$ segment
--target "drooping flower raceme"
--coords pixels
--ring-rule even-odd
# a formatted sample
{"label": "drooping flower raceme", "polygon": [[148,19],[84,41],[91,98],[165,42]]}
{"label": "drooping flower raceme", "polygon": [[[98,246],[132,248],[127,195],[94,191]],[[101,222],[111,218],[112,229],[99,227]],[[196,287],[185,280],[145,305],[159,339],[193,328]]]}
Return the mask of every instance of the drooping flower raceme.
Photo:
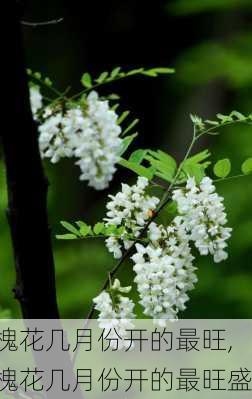
{"label": "drooping flower raceme", "polygon": [[145,224],[152,215],[152,213],[156,208],[159,202],[158,198],[154,196],[151,196],[146,193],[146,189],[149,183],[145,177],[138,177],[137,183],[132,186],[126,184],[122,184],[122,191],[117,193],[115,196],[110,195],[110,200],[107,204],[107,213],[104,219],[106,226],[114,225],[119,227],[120,226],[124,226],[124,232],[122,236],[118,237],[109,237],[106,241],[106,245],[109,251],[113,253],[115,258],[120,258],[122,255],[122,248],[128,249],[132,242],[128,237],[138,237]]}
{"label": "drooping flower raceme", "polygon": [[196,268],[191,264],[194,258],[191,253],[191,249],[189,245],[189,238],[185,230],[185,226],[181,217],[177,216],[171,225],[167,227],[152,222],[147,232],[150,242],[147,246],[136,244],[136,253],[132,257],[134,264],[133,268],[136,273],[135,279],[140,297],[140,304],[143,306],[145,314],[162,323],[160,320],[173,319],[177,318],[177,313],[185,309],[185,304],[189,298],[187,294],[189,290],[193,289],[197,279],[195,272]]}
{"label": "drooping flower raceme", "polygon": [[131,290],[131,287],[121,287],[119,279],[115,279],[114,283],[110,288],[110,292],[103,291],[95,298],[93,300],[96,309],[99,313],[98,319],[99,327],[105,330],[103,334],[107,335],[108,333],[111,341],[111,347],[117,343],[118,343],[118,349],[120,349],[126,345],[125,339],[128,337],[127,329],[132,329],[134,326],[131,320],[135,319],[134,308],[134,302],[125,295]]}
{"label": "drooping flower raceme", "polygon": [[[185,187],[174,190],[171,197],[177,204],[177,215],[168,226],[151,222],[147,230],[141,239],[143,243],[137,243],[135,247],[136,251],[132,258],[134,264],[133,268],[136,274],[135,280],[140,297],[140,303],[143,307],[145,314],[164,324],[166,319],[177,319],[178,312],[185,310],[185,304],[189,300],[188,292],[193,289],[197,281],[196,268],[193,264],[194,257],[191,252],[193,246],[203,255],[212,254],[215,262],[226,259],[227,255],[226,251],[227,241],[231,234],[231,229],[225,226],[227,220],[222,198],[216,192],[211,178],[205,177],[198,186],[193,178],[189,178]],[[122,185],[122,191],[113,196],[107,205],[107,217],[104,219],[108,227],[111,224],[124,227],[124,233],[119,237],[110,237],[105,241],[109,251],[113,253],[116,258],[122,256],[122,248],[128,248],[132,243],[128,236],[138,238],[146,223],[153,214],[159,202],[158,197],[151,197],[146,191],[148,184],[147,179],[140,177],[135,186]]]}
{"label": "drooping flower raceme", "polygon": [[[119,159],[119,151],[123,140],[120,138],[121,128],[117,122],[118,116],[115,111],[110,108],[107,100],[101,100],[96,92],[92,91],[87,97],[85,102],[81,105],[76,103],[66,104],[65,110],[58,104],[46,107],[40,121],[39,132],[39,141],[41,156],[50,159],[52,163],[56,163],[62,158],[74,157],[81,171],[80,179],[88,181],[88,184],[98,190],[106,188],[112,179],[116,169],[116,164]],[[39,108],[38,99],[34,91],[30,93],[33,100],[32,107],[35,119],[37,119],[37,112]]]}
{"label": "drooping flower raceme", "polygon": [[215,187],[212,181],[209,177],[204,177],[198,187],[194,178],[189,178],[185,188],[176,189],[173,193],[173,198],[177,203],[178,211],[182,216],[185,222],[187,232],[190,234],[190,240],[192,240],[201,255],[213,255],[214,262],[220,262],[226,259],[228,255],[225,249],[227,246],[227,239],[230,238],[232,229],[227,227],[224,227],[227,222],[227,219],[223,202],[223,198],[218,195],[215,191]]}
{"label": "drooping flower raceme", "polygon": [[97,189],[104,189],[112,179],[116,169],[115,165],[119,160],[119,151],[122,141],[123,140],[119,137],[121,133],[121,128],[117,123],[118,117],[114,110],[110,109],[109,106],[108,101],[100,100],[97,93],[94,91],[89,94],[87,98],[87,103],[88,105],[85,118],[88,120],[88,127],[82,130],[82,136],[78,134],[78,139],[75,148],[75,156],[80,159],[77,162],[81,170],[80,180],[88,180],[90,185]]}

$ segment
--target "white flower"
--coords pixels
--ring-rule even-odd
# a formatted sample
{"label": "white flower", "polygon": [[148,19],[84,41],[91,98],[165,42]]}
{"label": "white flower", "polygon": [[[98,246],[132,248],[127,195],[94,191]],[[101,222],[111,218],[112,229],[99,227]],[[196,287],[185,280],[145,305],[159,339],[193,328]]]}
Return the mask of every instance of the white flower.
{"label": "white flower", "polygon": [[[193,243],[201,255],[212,254],[215,262],[219,262],[227,258],[226,243],[232,229],[225,227],[227,220],[222,198],[215,192],[215,188],[211,179],[206,177],[197,185],[194,178],[189,178],[185,187],[173,191],[172,199],[177,202],[178,213],[169,226],[159,225],[152,221],[143,237],[144,244],[136,243],[136,252],[132,257],[134,264],[133,268],[136,274],[135,280],[140,298],[140,303],[144,309],[144,314],[152,317],[162,327],[167,319],[172,320],[176,319],[179,312],[185,310],[186,303],[189,299],[188,292],[193,289],[197,280],[196,269],[193,265],[194,258],[191,252],[191,244]],[[159,202],[159,198],[147,196],[146,189],[149,183],[146,178],[140,177],[135,186],[122,185],[122,191],[111,197],[107,205],[107,217],[104,219],[107,225],[124,226],[124,231],[120,237],[110,237],[105,241],[109,250],[116,257],[121,257],[123,246],[126,250],[135,238],[139,237],[144,227],[153,214]]]}
{"label": "white flower", "polygon": [[164,326],[166,319],[172,320],[176,319],[178,312],[185,309],[185,304],[189,299],[187,292],[192,289],[197,280],[195,273],[196,268],[192,264],[193,258],[189,244],[188,236],[185,231],[185,226],[180,217],[176,217],[169,228],[157,224],[153,222],[150,225],[147,234],[151,242],[145,247],[140,244],[136,244],[136,252],[132,257],[134,264],[133,268],[136,274],[135,280],[140,297],[140,303],[144,309],[144,314],[152,317],[158,325]]}
{"label": "white flower", "polygon": [[126,184],[122,184],[122,191],[117,193],[115,196],[110,195],[110,200],[107,204],[107,213],[104,219],[106,226],[113,225],[120,226],[124,226],[124,234],[120,237],[109,237],[106,241],[106,245],[109,251],[113,253],[115,258],[121,258],[123,248],[128,249],[132,243],[132,240],[128,237],[138,237],[145,224],[150,218],[153,212],[156,208],[159,202],[158,198],[153,196],[149,196],[145,191],[149,183],[145,177],[138,177],[136,185],[130,186]]}
{"label": "white flower", "polygon": [[[74,157],[81,171],[80,179],[88,181],[89,185],[99,190],[107,188],[116,170],[116,164],[119,160],[119,151],[122,141],[120,137],[121,131],[121,127],[117,124],[118,117],[115,111],[110,109],[108,101],[99,99],[98,94],[93,91],[88,95],[86,107],[77,105],[64,111],[57,104],[54,109],[47,107],[42,116],[43,120],[39,128],[39,141],[41,154],[43,158],[48,158],[54,163],[65,157]],[[33,107],[35,116],[39,105],[39,92],[32,88]]]}
{"label": "white flower", "polygon": [[73,151],[71,147],[71,137],[67,134],[62,131],[63,121],[63,117],[61,112],[51,115],[42,125],[40,125],[38,129],[40,134],[39,137],[39,142],[40,150],[42,158],[49,158],[53,164],[57,162],[62,158],[69,157],[73,156]]}
{"label": "white flower", "polygon": [[[134,310],[134,304],[132,300],[125,296],[121,295],[121,293],[128,293],[132,287],[121,287],[120,281],[117,278],[114,283],[110,289],[111,291],[111,295],[106,291],[102,291],[97,297],[93,299],[94,305],[95,303],[95,308],[99,313],[98,319],[99,327],[105,329],[105,335],[109,334],[109,338],[111,339],[111,347],[117,343],[113,339],[113,338],[117,339],[118,345],[119,343],[118,349],[128,346],[126,344],[126,340],[128,337],[128,332],[125,330],[134,328],[132,321],[135,317]],[[111,296],[113,294],[113,301]],[[120,338],[118,341],[118,336]]]}
{"label": "white flower", "polygon": [[225,249],[227,246],[226,240],[230,238],[232,229],[224,226],[227,222],[227,219],[223,202],[223,198],[216,193],[212,180],[208,177],[204,177],[198,187],[194,178],[189,178],[185,188],[178,189],[173,192],[173,198],[177,203],[178,211],[182,216],[186,225],[186,229],[195,245],[201,255],[213,254],[214,262],[220,262],[226,259],[228,255]]}
{"label": "white flower", "polygon": [[108,101],[100,100],[96,92],[92,91],[87,98],[87,105],[88,105],[85,116],[89,123],[88,129],[83,129],[82,134],[79,134],[76,145],[75,156],[80,159],[75,163],[79,165],[81,172],[80,179],[89,181],[89,185],[99,190],[108,187],[109,182],[111,181],[116,170],[115,166],[119,159],[119,151],[122,141],[123,140],[119,137],[121,133],[121,128],[117,123],[118,116],[109,106]]}
{"label": "white flower", "polygon": [[32,113],[35,120],[37,119],[37,112],[41,109],[43,104],[42,101],[42,95],[41,95],[39,86],[34,86],[34,85],[30,87],[30,100]]}

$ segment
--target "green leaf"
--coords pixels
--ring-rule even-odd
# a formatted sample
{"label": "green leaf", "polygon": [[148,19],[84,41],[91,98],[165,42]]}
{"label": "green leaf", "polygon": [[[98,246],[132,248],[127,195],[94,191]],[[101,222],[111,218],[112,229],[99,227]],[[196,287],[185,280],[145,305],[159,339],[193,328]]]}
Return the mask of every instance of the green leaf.
{"label": "green leaf", "polygon": [[108,100],[119,100],[120,98],[120,96],[119,95],[115,93],[112,93],[106,97]]}
{"label": "green leaf", "polygon": [[93,87],[92,86],[92,79],[90,74],[88,73],[84,73],[81,79],[81,83],[82,83],[84,87],[89,88]]}
{"label": "green leaf", "polygon": [[206,149],[188,158],[185,162],[185,164],[197,164],[202,162],[209,158],[211,154],[208,150],[209,149]]}
{"label": "green leaf", "polygon": [[132,162],[136,164],[141,164],[141,163],[145,157],[146,153],[147,155],[148,150],[144,149],[139,149],[135,151],[130,155],[128,162]]}
{"label": "green leaf", "polygon": [[210,120],[205,120],[205,123],[215,126],[218,126],[219,124],[219,122]]}
{"label": "green leaf", "polygon": [[173,157],[166,153],[160,150],[156,151],[149,150],[147,156],[145,156],[145,159],[149,161],[150,163],[155,169],[156,170],[155,175],[169,182],[171,182],[175,174],[177,167],[176,161],[175,161]]}
{"label": "green leaf", "polygon": [[228,115],[224,115],[220,113],[219,113],[216,115],[219,120],[220,118],[221,123],[224,124],[222,123],[232,122],[233,120],[232,116]]}
{"label": "green leaf", "polygon": [[241,167],[242,173],[246,175],[252,173],[252,158],[247,158],[249,159],[246,159],[243,163]]}
{"label": "green leaf", "polygon": [[231,163],[229,159],[221,159],[223,160],[219,160],[214,166],[213,170],[215,175],[220,178],[224,178],[228,176],[231,170]]}
{"label": "green leaf", "polygon": [[191,177],[194,177],[196,182],[196,183],[200,183],[203,177],[205,176],[204,169],[201,164],[186,164],[188,165],[184,165],[183,169],[182,169],[184,173],[185,173]]}
{"label": "green leaf", "polygon": [[44,81],[44,82],[47,86],[51,87],[53,83],[52,82],[50,79],[51,78],[46,77]]}
{"label": "green leaf", "polygon": [[126,168],[131,170],[137,174],[141,176],[145,177],[150,180],[153,178],[155,170],[153,169],[155,168],[147,168],[141,165],[139,165],[121,158],[121,159],[119,162],[120,165]]}
{"label": "green leaf", "polygon": [[98,224],[97,222],[93,228],[94,233],[97,235],[101,234],[105,228],[104,223],[100,222],[98,222]]}
{"label": "green leaf", "polygon": [[117,226],[112,224],[108,226],[107,226],[105,230],[105,234],[109,236],[117,235],[116,234],[117,230]]}
{"label": "green leaf", "polygon": [[232,117],[236,117],[238,120],[243,121],[247,119],[246,116],[241,113],[237,111],[232,111],[230,115]]}
{"label": "green leaf", "polygon": [[142,74],[148,76],[152,77],[156,77],[160,74],[171,74],[175,72],[175,70],[171,68],[168,68],[161,67],[157,68],[154,68],[146,70],[143,71]]}
{"label": "green leaf", "polygon": [[122,135],[124,136],[138,124],[139,120],[140,119],[134,119],[129,125],[123,132]]}
{"label": "green leaf", "polygon": [[104,82],[108,76],[110,74],[106,71],[102,72],[96,80],[97,84],[98,82],[99,84]]}
{"label": "green leaf", "polygon": [[171,169],[175,172],[177,165],[175,160],[172,156],[167,153],[163,152],[165,151],[157,150],[156,152],[151,150],[147,151],[154,157],[161,161],[165,164],[167,168]]}
{"label": "green leaf", "polygon": [[124,154],[134,139],[137,137],[138,133],[134,133],[134,134],[128,136],[123,139],[120,150],[119,151],[118,155],[120,155],[120,156]]}
{"label": "green leaf", "polygon": [[130,76],[138,74],[142,74],[140,73],[144,72],[144,68],[140,67],[142,68],[134,69],[126,73],[126,76]]}
{"label": "green leaf", "polygon": [[80,236],[79,230],[74,226],[68,222],[64,221],[59,222],[61,223],[61,224],[64,228],[72,233],[77,236]]}
{"label": "green leaf", "polygon": [[171,74],[175,73],[175,69],[173,68],[161,67],[157,67],[153,69],[155,70],[157,74]]}
{"label": "green leaf", "polygon": [[130,111],[126,110],[128,111],[125,111],[121,114],[117,120],[117,124],[119,125],[127,118],[130,113]]}
{"label": "green leaf", "polygon": [[40,72],[35,72],[34,75],[35,78],[39,80],[40,80],[42,76]]}
{"label": "green leaf", "polygon": [[80,230],[79,231],[80,236],[83,236],[84,237],[88,235],[92,234],[92,230],[91,226],[87,225],[86,223],[82,221],[79,221],[75,223],[79,226]]}
{"label": "green leaf", "polygon": [[117,230],[116,235],[118,236],[122,236],[125,231],[125,227],[124,226],[120,226]]}
{"label": "green leaf", "polygon": [[57,235],[56,236],[57,239],[64,240],[70,240],[77,239],[76,235],[68,233],[67,234]]}
{"label": "green leaf", "polygon": [[122,67],[117,67],[113,69],[110,76],[111,78],[112,79],[113,79],[119,75],[121,68]]}

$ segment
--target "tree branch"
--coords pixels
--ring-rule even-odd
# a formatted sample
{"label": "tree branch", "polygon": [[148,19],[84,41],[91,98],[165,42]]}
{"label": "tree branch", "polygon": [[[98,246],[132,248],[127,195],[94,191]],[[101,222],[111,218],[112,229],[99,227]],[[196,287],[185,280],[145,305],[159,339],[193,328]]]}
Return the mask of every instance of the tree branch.
{"label": "tree branch", "polygon": [[59,19],[55,19],[46,21],[35,22],[27,21],[21,21],[21,24],[28,27],[33,27],[33,28],[46,26],[53,25],[61,23],[64,19],[65,18],[57,18]]}

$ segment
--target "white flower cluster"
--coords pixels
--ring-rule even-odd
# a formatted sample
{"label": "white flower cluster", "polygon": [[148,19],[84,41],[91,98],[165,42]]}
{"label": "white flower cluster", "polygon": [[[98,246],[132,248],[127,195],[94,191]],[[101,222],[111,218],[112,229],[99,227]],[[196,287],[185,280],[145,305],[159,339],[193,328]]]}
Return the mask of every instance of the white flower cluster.
{"label": "white flower cluster", "polygon": [[120,294],[127,294],[131,289],[131,287],[121,287],[119,279],[115,279],[114,283],[110,289],[110,293],[106,291],[102,291],[93,301],[95,305],[95,309],[99,312],[98,320],[100,328],[104,329],[105,336],[108,334],[111,341],[111,347],[118,344],[118,350],[126,346],[126,341],[128,334],[127,329],[132,329],[134,326],[131,320],[135,319],[134,308],[134,302],[124,295]]}
{"label": "white flower cluster", "polygon": [[[194,288],[194,284],[197,282],[196,269],[193,265],[192,243],[201,255],[212,254],[215,263],[228,258],[225,249],[227,245],[226,241],[231,236],[231,229],[224,226],[227,220],[223,203],[223,198],[216,193],[212,180],[205,176],[198,186],[193,178],[189,178],[185,187],[173,191],[172,199],[177,202],[178,214],[169,226],[159,225],[153,221],[149,226],[145,236],[148,241],[147,245],[136,243],[136,252],[132,257],[136,275],[135,279],[140,297],[140,303],[144,309],[144,313],[163,325],[166,319],[176,319],[178,312],[185,309],[185,305],[189,298],[187,293]],[[154,212],[159,200],[146,194],[148,183],[147,179],[140,177],[135,186],[122,185],[122,191],[115,196],[111,196],[111,200],[107,205],[108,209],[106,223],[125,227],[125,232],[137,238],[146,223]],[[128,249],[129,243],[125,234],[120,237],[109,237],[106,242],[109,251],[114,253],[114,257],[120,257],[122,246]]]}
{"label": "white flower cluster", "polygon": [[136,253],[132,257],[134,264],[133,268],[136,274],[135,280],[140,297],[140,303],[144,309],[144,314],[150,316],[160,324],[165,325],[165,319],[176,319],[178,311],[185,310],[185,304],[189,299],[187,292],[193,289],[197,279],[195,272],[196,268],[191,264],[194,258],[191,253],[191,249],[189,245],[189,238],[186,232],[183,219],[177,215],[169,227],[165,227],[152,222],[149,227],[148,234],[150,241],[146,247],[136,243]]}
{"label": "white flower cluster", "polygon": [[152,215],[153,210],[154,210],[159,202],[159,198],[146,194],[146,189],[148,185],[148,180],[144,177],[138,177],[137,183],[132,186],[126,184],[122,184],[122,191],[117,193],[115,196],[110,195],[111,200],[107,204],[107,213],[104,219],[106,226],[113,225],[118,226],[123,226],[125,229],[123,234],[120,238],[114,237],[109,237],[106,241],[106,245],[109,251],[113,253],[115,258],[120,258],[122,255],[122,248],[128,249],[132,242],[128,237],[130,236],[134,237],[138,237],[146,222]]}
{"label": "white flower cluster", "polygon": [[227,222],[227,219],[223,202],[223,198],[218,195],[215,191],[215,187],[212,181],[209,177],[204,177],[198,187],[194,178],[189,178],[185,189],[176,189],[173,194],[173,199],[177,202],[178,212],[182,215],[186,225],[186,229],[190,236],[190,240],[193,241],[195,246],[201,255],[213,255],[214,262],[218,263],[225,259],[229,256],[225,250],[227,246],[227,239],[230,238],[232,229],[224,226]]}
{"label": "white flower cluster", "polygon": [[[76,163],[80,168],[81,172],[80,179],[88,181],[89,185],[98,190],[106,188],[113,177],[116,170],[115,166],[119,159],[119,151],[122,141],[120,137],[121,129],[117,122],[118,116],[114,110],[110,109],[108,101],[100,99],[96,92],[92,91],[87,97],[85,107],[78,105],[65,111],[56,105],[55,108],[47,107],[42,116],[42,122],[39,127],[39,141],[41,156],[50,159],[52,163],[56,163],[62,158],[68,157],[73,157],[77,159]],[[31,94],[31,102],[35,119],[38,108],[38,100],[33,92]]]}

